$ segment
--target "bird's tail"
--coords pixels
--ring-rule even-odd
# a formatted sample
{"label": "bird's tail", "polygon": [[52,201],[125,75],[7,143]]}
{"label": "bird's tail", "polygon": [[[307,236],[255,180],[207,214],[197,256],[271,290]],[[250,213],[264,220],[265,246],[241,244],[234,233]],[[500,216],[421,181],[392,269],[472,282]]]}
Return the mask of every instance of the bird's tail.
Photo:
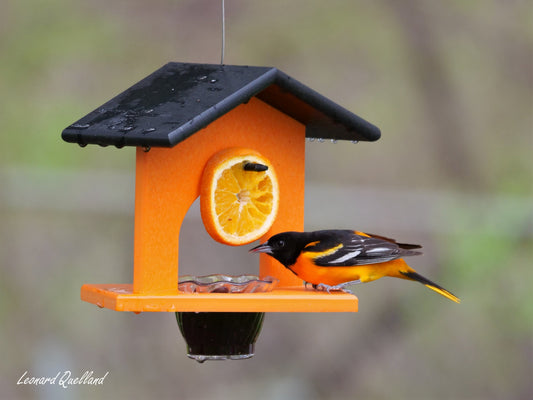
{"label": "bird's tail", "polygon": [[413,256],[420,255],[424,254],[420,251],[410,250],[411,249],[405,248],[401,248],[400,253],[400,257]]}
{"label": "bird's tail", "polygon": [[400,274],[406,279],[413,280],[421,283],[430,289],[455,302],[460,304],[460,299],[453,294],[447,290],[426,278],[412,270],[410,271],[400,271]]}

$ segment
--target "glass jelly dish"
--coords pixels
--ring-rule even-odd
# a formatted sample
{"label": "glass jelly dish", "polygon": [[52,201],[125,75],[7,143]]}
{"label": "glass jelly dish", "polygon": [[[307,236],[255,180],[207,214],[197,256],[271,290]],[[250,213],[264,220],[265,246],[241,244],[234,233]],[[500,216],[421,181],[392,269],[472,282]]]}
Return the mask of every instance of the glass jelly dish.
{"label": "glass jelly dish", "polygon": [[[176,317],[180,331],[185,339],[188,357],[201,363],[207,360],[247,359],[253,356],[255,344],[261,330],[264,318],[264,312],[177,312]],[[271,291],[279,281],[275,278],[271,277],[260,278],[254,275],[247,275],[233,276],[217,274],[197,277],[191,276],[179,277],[178,286],[179,291],[187,293],[254,293]]]}

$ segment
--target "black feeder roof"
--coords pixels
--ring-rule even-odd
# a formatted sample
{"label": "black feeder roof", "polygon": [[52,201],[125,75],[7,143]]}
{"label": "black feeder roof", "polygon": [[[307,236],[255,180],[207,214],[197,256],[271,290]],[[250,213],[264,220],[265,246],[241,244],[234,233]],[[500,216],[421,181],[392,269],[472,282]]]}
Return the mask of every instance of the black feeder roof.
{"label": "black feeder roof", "polygon": [[275,68],[170,62],[103,105],[63,130],[62,137],[67,142],[77,143],[82,146],[89,144],[124,146],[172,147],[239,105],[255,96],[268,104],[306,125],[306,137],[358,141],[374,141],[380,138],[380,129]]}

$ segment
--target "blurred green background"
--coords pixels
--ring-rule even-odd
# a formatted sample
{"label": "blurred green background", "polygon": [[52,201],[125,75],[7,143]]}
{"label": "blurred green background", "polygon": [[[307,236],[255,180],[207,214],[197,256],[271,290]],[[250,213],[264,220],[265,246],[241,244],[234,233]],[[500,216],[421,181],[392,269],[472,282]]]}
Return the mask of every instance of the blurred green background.
{"label": "blurred green background", "polygon": [[[60,139],[61,130],[169,61],[219,63],[221,42],[220,1],[60,0],[4,0],[0,5],[0,355],[0,399],[140,398],[179,399],[533,399],[533,309],[531,264],[533,256],[533,6],[530,0],[423,1],[419,0],[334,1],[260,1],[226,0],[226,64],[276,67],[380,127],[383,139],[375,143],[307,143],[306,229],[355,228],[425,245],[424,256],[411,259],[411,266],[459,296],[463,303],[455,304],[416,284],[387,278],[353,288],[359,299],[360,313],[322,314],[268,314],[252,360],[198,363],[188,359],[173,314],[118,313],[79,301],[79,288],[84,283],[127,283],[132,281],[134,150],[67,144]],[[205,232],[195,205],[187,216],[180,240],[180,273],[248,273],[257,271],[257,258],[244,248],[227,248],[213,242]],[[68,369],[77,377],[87,370],[99,377],[110,371],[103,386],[43,387],[16,385],[25,370],[29,376],[52,376]]]}

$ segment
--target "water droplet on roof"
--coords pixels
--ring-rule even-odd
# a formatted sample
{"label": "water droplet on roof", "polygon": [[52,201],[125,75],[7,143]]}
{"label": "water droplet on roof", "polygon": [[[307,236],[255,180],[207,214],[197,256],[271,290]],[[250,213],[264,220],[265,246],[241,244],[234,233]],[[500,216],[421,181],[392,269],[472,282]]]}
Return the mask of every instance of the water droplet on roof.
{"label": "water droplet on roof", "polygon": [[76,129],[86,129],[90,127],[90,124],[80,124],[77,123],[73,124],[69,127]]}

